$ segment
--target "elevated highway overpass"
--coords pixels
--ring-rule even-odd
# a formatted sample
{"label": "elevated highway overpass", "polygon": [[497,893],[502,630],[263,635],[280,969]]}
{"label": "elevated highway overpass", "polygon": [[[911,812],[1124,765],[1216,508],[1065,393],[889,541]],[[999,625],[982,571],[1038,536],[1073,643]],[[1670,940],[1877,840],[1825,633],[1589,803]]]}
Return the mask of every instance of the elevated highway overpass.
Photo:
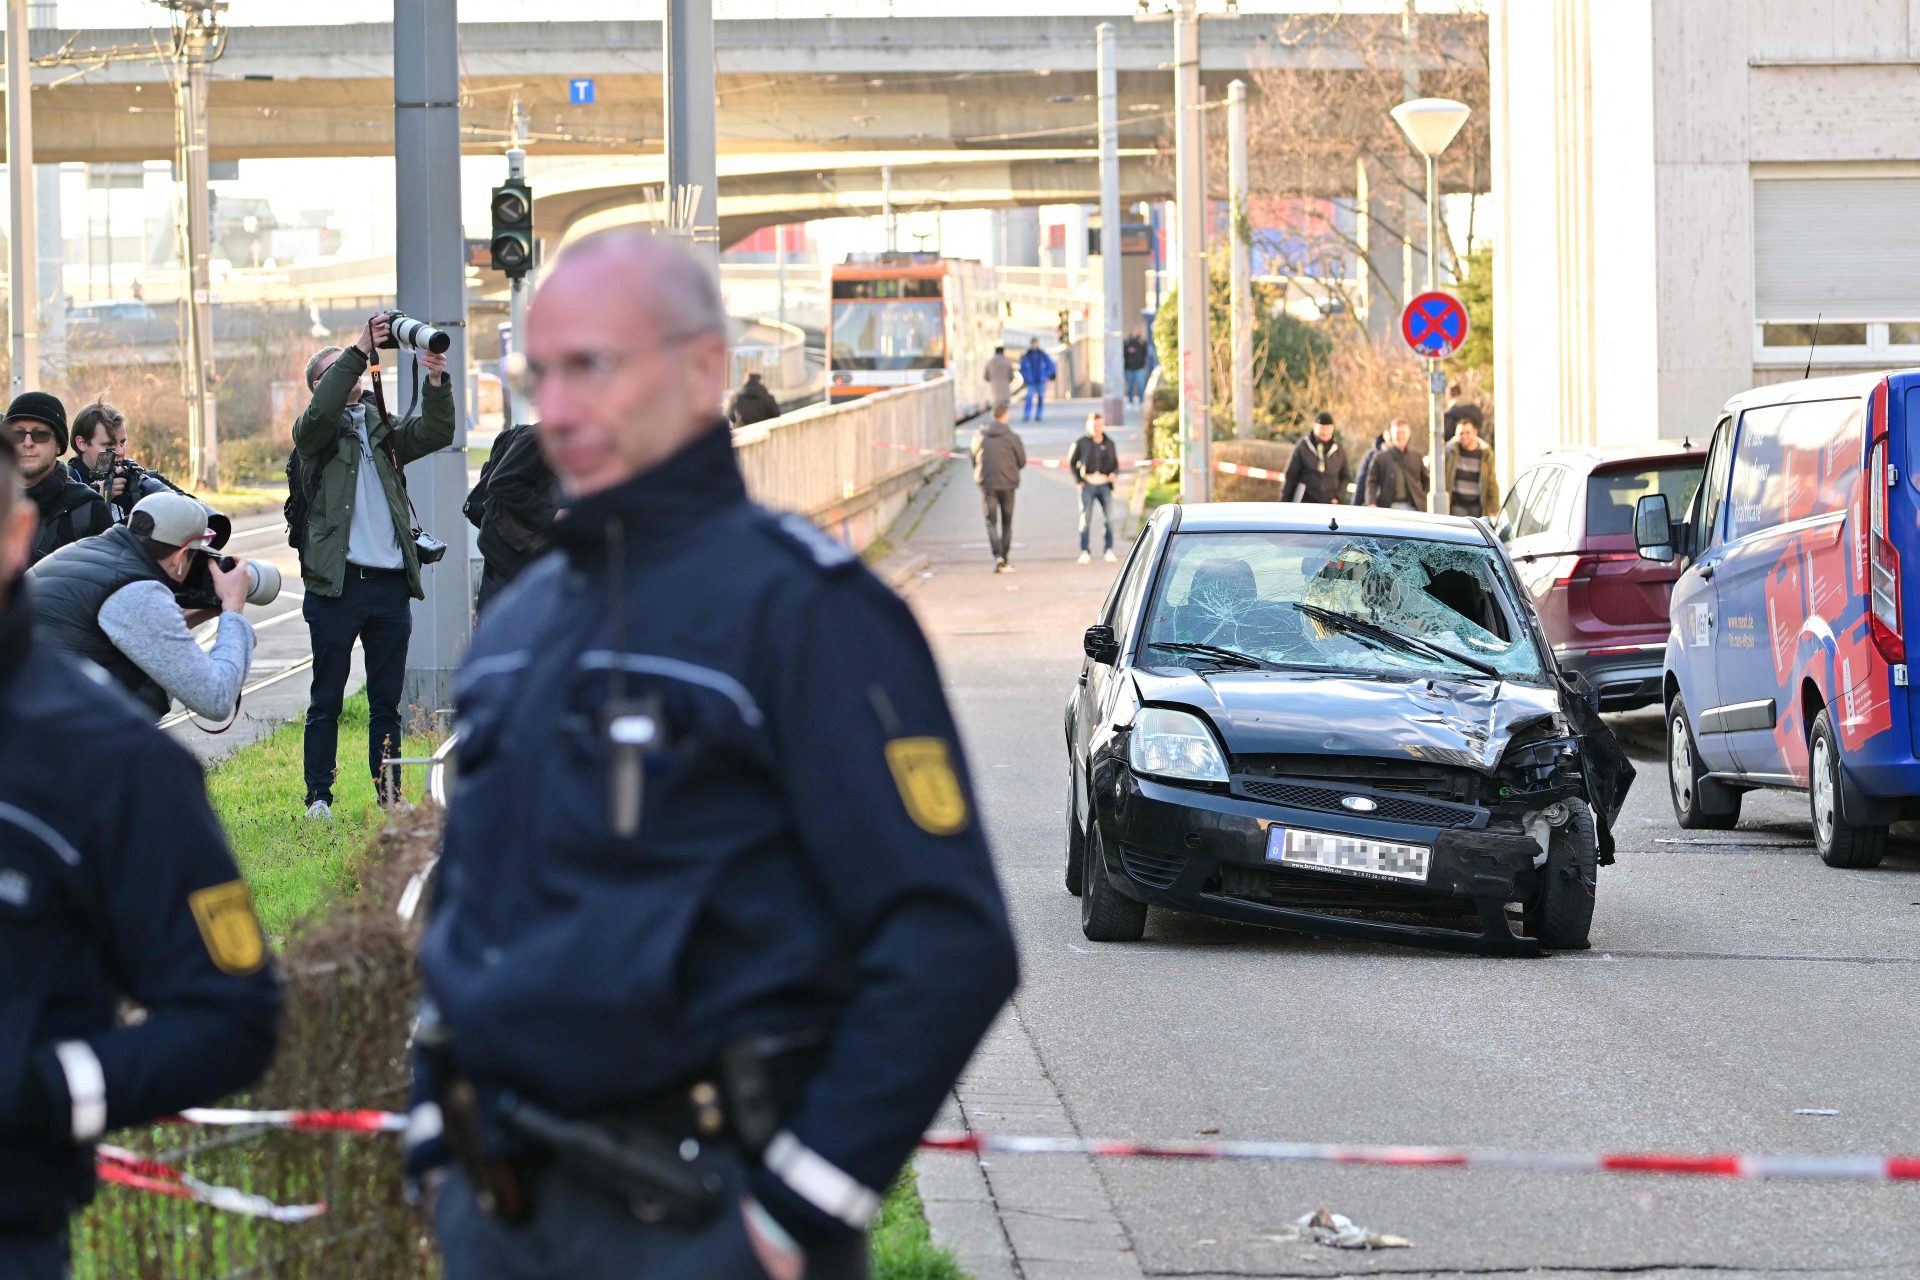
{"label": "elevated highway overpass", "polygon": [[[720,148],[723,153],[934,150],[1094,147],[1094,17],[1030,16],[722,20],[716,24]],[[497,153],[506,143],[510,102],[518,96],[529,111],[535,155],[649,154],[662,148],[661,25],[657,22],[464,23],[461,29],[465,145],[472,154]],[[213,159],[392,155],[392,30],[389,24],[234,27],[210,78],[210,139]],[[149,30],[33,31],[36,59],[62,51],[62,65],[35,69],[36,161],[131,161],[169,158],[174,147],[172,98],[165,66],[157,61],[91,61],[88,50],[135,52],[154,47]],[[1354,15],[1341,33],[1282,37],[1270,16],[1250,15],[1206,24],[1201,67],[1211,97],[1254,68],[1332,72],[1361,70],[1356,34],[1396,16]],[[1165,24],[1141,24],[1116,22],[1123,146],[1157,148],[1171,143],[1170,32]],[[596,79],[596,103],[570,106],[566,82],[579,76]]]}

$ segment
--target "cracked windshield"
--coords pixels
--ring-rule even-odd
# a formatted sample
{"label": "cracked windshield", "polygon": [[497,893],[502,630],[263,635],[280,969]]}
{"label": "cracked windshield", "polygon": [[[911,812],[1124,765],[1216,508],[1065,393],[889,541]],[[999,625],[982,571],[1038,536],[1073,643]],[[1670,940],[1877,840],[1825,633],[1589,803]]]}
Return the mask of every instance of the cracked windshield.
{"label": "cracked windshield", "polygon": [[1145,637],[1152,663],[1208,669],[1228,665],[1370,673],[1499,677],[1538,682],[1546,678],[1534,643],[1499,586],[1492,554],[1485,548],[1402,538],[1356,536],[1344,538],[1318,533],[1189,534],[1176,537]]}

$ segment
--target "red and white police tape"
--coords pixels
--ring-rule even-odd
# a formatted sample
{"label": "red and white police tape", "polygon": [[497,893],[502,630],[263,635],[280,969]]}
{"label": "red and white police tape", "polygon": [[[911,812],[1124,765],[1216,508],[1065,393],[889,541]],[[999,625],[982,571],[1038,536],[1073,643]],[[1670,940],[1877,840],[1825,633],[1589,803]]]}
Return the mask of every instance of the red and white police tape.
{"label": "red and white police tape", "polygon": [[[920,1149],[986,1155],[1078,1155],[1091,1157],[1325,1163],[1403,1168],[1487,1168],[1529,1172],[1692,1175],[1751,1180],[1780,1179],[1889,1182],[1920,1181],[1920,1155],[1782,1155],[1554,1152],[1487,1149],[1259,1141],[1160,1142],[936,1132],[925,1135]],[[229,1109],[185,1111],[181,1118],[192,1123],[365,1133],[401,1133],[408,1123],[402,1114],[367,1111],[250,1111]]]}
{"label": "red and white police tape", "polygon": [[[1285,471],[1220,461],[1215,461],[1212,468],[1220,473],[1276,482],[1285,481]],[[876,441],[874,446],[929,456],[951,458],[959,458],[969,456],[954,450],[938,450],[887,441]],[[1122,461],[1119,465],[1119,470],[1151,469],[1178,465],[1178,459],[1134,459]],[[1067,468],[1068,462],[1058,459],[1029,459],[1026,466],[1053,469]]]}
{"label": "red and white police tape", "polygon": [[96,1149],[96,1172],[101,1181],[174,1198],[185,1199],[223,1211],[288,1224],[308,1221],[325,1213],[325,1204],[281,1205],[265,1197],[201,1181],[168,1164],[117,1147],[102,1145]]}

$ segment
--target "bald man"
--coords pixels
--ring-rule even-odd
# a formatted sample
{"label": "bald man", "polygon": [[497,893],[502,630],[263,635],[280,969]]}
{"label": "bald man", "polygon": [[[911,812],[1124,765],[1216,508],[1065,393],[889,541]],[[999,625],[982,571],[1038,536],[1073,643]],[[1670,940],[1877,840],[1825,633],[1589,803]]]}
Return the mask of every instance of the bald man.
{"label": "bald man", "polygon": [[530,308],[521,388],[539,407],[539,439],[564,490],[551,553],[526,569],[483,616],[458,685],[458,769],[435,908],[420,954],[426,984],[408,1171],[432,1208],[449,1279],[864,1277],[866,1223],[1016,981],[1013,943],[954,727],[929,650],[907,609],[845,548],[799,517],[774,515],[749,501],[719,409],[727,378],[726,318],[711,271],[671,243],[626,230],[581,240],[551,268]]}

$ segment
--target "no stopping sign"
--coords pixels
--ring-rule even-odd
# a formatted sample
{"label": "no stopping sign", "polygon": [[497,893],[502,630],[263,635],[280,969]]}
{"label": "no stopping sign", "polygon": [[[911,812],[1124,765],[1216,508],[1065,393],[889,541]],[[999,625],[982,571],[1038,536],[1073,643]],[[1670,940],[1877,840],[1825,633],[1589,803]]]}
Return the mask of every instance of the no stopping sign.
{"label": "no stopping sign", "polygon": [[1453,355],[1466,340],[1470,328],[1468,316],[1463,304],[1452,295],[1441,291],[1430,291],[1416,296],[1406,305],[1401,318],[1402,337],[1415,354],[1427,359],[1444,359]]}

